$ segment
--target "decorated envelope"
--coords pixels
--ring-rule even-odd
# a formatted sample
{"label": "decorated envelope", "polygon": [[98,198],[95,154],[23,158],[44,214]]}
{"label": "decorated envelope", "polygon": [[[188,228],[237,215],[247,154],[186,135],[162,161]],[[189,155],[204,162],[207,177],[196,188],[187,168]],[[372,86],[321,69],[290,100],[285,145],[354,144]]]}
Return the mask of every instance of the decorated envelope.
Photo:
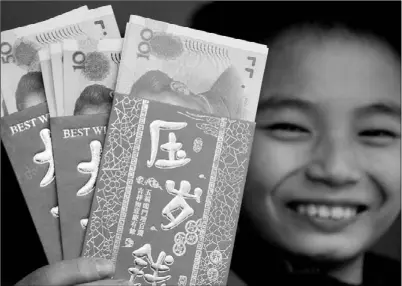
{"label": "decorated envelope", "polygon": [[91,205],[93,193],[99,166],[104,139],[106,134],[106,130],[109,114],[97,114],[93,115],[72,116],[51,118],[51,125],[56,175],[56,182],[58,190],[58,195],[63,254],[64,259],[72,259],[80,256]]}
{"label": "decorated envelope", "polygon": [[51,136],[49,126],[49,114],[46,102],[41,104],[1,118],[1,137],[17,178],[24,197],[42,244],[49,263],[53,263],[62,259],[62,251],[61,247],[56,188]]}
{"label": "decorated envelope", "polygon": [[111,259],[116,265],[115,279],[128,279],[136,285],[226,285],[246,176],[255,123],[212,116],[185,108],[123,95],[116,95],[108,127],[105,143],[82,254],[86,257],[100,257]]}

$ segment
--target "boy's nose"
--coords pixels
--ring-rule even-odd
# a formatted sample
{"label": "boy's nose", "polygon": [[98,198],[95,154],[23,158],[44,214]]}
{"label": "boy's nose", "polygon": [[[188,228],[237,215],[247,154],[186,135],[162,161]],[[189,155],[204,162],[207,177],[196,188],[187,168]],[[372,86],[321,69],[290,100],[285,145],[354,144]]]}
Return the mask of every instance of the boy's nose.
{"label": "boy's nose", "polygon": [[358,183],[361,177],[361,172],[356,155],[353,151],[352,147],[349,144],[332,139],[325,140],[316,146],[312,153],[313,154],[312,159],[307,166],[306,171],[306,176],[309,180],[337,188],[347,187]]}

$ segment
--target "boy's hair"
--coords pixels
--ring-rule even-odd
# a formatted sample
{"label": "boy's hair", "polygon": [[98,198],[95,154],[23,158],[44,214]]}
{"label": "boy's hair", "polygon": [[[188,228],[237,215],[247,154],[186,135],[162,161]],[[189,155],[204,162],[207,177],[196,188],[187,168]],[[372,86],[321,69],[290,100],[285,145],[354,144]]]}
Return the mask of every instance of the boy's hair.
{"label": "boy's hair", "polygon": [[92,84],[94,85],[87,86],[81,93],[75,104],[74,115],[80,114],[82,110],[89,106],[100,106],[106,104],[111,106],[113,101],[113,90],[102,85],[96,84]]}
{"label": "boy's hair", "polygon": [[318,23],[305,23],[290,26],[280,33],[271,38],[267,38],[266,42],[272,47],[272,45],[285,47],[287,46],[291,46],[295,43],[316,41],[320,42],[324,42],[327,40],[340,40],[338,39],[353,41],[357,40],[369,43],[379,43],[380,41],[379,37],[366,32],[353,30],[344,25],[338,24],[334,24],[330,26],[326,26]]}
{"label": "boy's hair", "polygon": [[[351,43],[359,43],[366,47],[369,47],[378,51],[400,65],[400,52],[398,53],[390,44],[387,40],[380,36],[364,31],[355,30],[343,25],[335,23],[329,26],[316,23],[305,23],[303,24],[293,25],[272,37],[265,40],[265,44],[267,44],[270,49],[270,54],[267,59],[267,68],[266,75],[271,73],[270,66],[275,67],[276,65],[268,63],[278,60],[283,60],[283,58],[279,56],[282,52],[286,52],[290,49],[298,50],[311,48],[311,43],[320,44],[344,42]],[[286,57],[290,57],[288,53]]]}
{"label": "boy's hair", "polygon": [[21,111],[25,109],[24,105],[25,105],[26,96],[31,93],[35,92],[40,93],[42,92],[45,93],[42,75],[42,74],[43,73],[35,71],[37,72],[29,72],[21,77],[19,82],[17,86],[16,93],[15,92],[16,106],[18,111]]}
{"label": "boy's hair", "polygon": [[[285,1],[261,1],[249,3],[239,2],[232,2],[230,12],[228,6],[219,1],[203,5],[193,16],[191,20],[191,28],[254,42],[269,44],[278,36],[292,27],[302,26],[308,24],[309,28],[316,27],[321,31],[340,30],[353,32],[355,36],[359,34],[371,35],[389,44],[400,57],[401,45],[400,2],[355,2],[345,1],[337,2],[319,1],[306,2],[300,1],[289,3]],[[386,22],[381,15],[386,15]]]}
{"label": "boy's hair", "polygon": [[171,84],[174,80],[167,75],[167,74],[158,70],[152,70],[147,72],[143,75],[133,84],[131,89],[130,96],[136,96],[143,91],[147,91],[153,93],[160,93],[164,91],[168,91],[173,92],[171,88]]}

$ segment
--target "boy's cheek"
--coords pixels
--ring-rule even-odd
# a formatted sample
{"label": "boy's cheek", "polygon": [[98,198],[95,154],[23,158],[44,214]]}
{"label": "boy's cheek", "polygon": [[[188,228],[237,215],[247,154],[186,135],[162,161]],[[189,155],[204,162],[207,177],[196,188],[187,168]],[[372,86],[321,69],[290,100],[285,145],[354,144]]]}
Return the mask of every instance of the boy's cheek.
{"label": "boy's cheek", "polygon": [[400,150],[393,152],[390,150],[383,150],[381,151],[373,152],[370,154],[365,154],[361,157],[365,159],[362,165],[367,177],[371,178],[373,189],[377,191],[377,195],[384,197],[382,202],[384,208],[396,209],[400,210],[401,186]]}
{"label": "boy's cheek", "polygon": [[251,175],[253,179],[264,183],[266,187],[266,192],[275,191],[271,189],[292,174],[306,163],[306,155],[308,152],[303,147],[283,143],[275,140],[271,139],[260,130],[256,130],[251,157],[250,166]]}
{"label": "boy's cheek", "polygon": [[373,210],[373,219],[372,217],[373,228],[379,232],[379,236],[386,232],[386,231],[392,224],[400,212],[401,210],[401,205],[400,203],[401,199],[401,195],[400,188],[398,187],[392,190],[388,190],[388,197],[379,208],[378,210]]}
{"label": "boy's cheek", "polygon": [[289,177],[304,164],[304,158],[299,153],[308,153],[297,148],[292,148],[269,139],[262,131],[256,130],[250,162],[244,197],[245,208],[255,217],[263,217],[275,220],[275,212],[272,204],[274,200],[280,199],[282,193],[278,193],[278,187]]}

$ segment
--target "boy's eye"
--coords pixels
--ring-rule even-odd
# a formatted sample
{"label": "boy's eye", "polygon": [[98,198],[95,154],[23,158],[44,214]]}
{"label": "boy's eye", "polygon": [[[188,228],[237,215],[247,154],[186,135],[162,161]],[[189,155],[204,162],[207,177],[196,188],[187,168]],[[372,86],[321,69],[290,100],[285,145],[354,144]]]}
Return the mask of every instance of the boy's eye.
{"label": "boy's eye", "polygon": [[363,140],[366,144],[379,146],[386,145],[391,143],[395,140],[401,137],[400,136],[400,135],[392,131],[385,129],[369,129],[359,132],[359,135]]}
{"label": "boy's eye", "polygon": [[293,140],[302,139],[309,135],[311,132],[306,128],[302,126],[291,123],[277,123],[269,125],[265,128],[270,134],[279,139],[289,140]]}

